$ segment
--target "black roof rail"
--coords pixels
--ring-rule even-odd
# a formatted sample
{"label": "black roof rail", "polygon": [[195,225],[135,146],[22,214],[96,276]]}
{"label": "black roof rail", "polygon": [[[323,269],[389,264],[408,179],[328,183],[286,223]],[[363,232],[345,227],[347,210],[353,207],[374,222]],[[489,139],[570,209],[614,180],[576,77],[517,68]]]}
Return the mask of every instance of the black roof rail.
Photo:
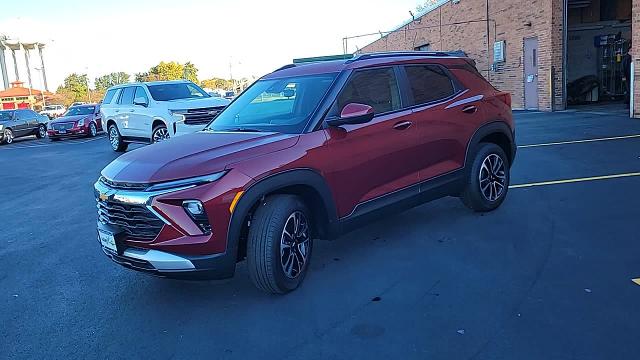
{"label": "black roof rail", "polygon": [[287,69],[292,68],[298,66],[295,64],[289,64],[285,65],[273,71],[273,72],[277,72],[278,71]]}
{"label": "black roof rail", "polygon": [[404,57],[408,56],[423,57],[467,57],[466,52],[459,50],[455,51],[451,51],[447,52],[441,51],[393,51],[389,52],[369,53],[361,54],[354,58],[347,61],[349,63],[358,61],[363,60],[379,58],[396,57]]}

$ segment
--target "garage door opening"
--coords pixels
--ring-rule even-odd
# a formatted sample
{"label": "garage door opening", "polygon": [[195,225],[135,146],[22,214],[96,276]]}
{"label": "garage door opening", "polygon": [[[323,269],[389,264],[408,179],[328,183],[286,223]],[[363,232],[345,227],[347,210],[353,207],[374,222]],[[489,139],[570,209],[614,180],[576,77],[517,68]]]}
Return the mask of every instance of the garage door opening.
{"label": "garage door opening", "polygon": [[630,80],[626,70],[629,62],[626,57],[631,45],[631,30],[632,0],[568,0],[567,55],[566,63],[567,67],[567,106],[572,109],[612,113],[629,114],[629,88]]}

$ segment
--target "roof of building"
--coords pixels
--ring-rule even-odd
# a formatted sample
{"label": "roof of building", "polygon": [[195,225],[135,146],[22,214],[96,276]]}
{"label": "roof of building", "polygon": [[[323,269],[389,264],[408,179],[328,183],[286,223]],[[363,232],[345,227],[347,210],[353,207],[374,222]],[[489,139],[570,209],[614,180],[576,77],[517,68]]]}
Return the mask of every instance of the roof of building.
{"label": "roof of building", "polygon": [[[26,97],[32,95],[41,96],[43,92],[37,89],[33,89],[26,88],[22,86],[24,83],[20,81],[13,81],[10,88],[0,92],[0,98],[17,97]],[[45,95],[52,95],[52,93],[45,91]]]}

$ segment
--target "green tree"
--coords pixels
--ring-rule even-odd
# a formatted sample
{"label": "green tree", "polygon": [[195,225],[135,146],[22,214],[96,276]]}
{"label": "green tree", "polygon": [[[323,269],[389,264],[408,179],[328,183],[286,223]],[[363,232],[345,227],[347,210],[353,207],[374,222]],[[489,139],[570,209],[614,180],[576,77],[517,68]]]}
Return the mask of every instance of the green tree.
{"label": "green tree", "polygon": [[225,79],[219,78],[212,78],[210,79],[206,79],[204,80],[200,83],[202,87],[206,88],[215,89],[220,89],[231,90],[233,87],[233,81]]}
{"label": "green tree", "polygon": [[65,100],[65,103],[68,104],[79,101],[87,101],[89,88],[88,87],[88,78],[86,74],[82,74],[72,73],[64,79],[63,85],[59,86],[56,92],[62,96]]}
{"label": "green tree", "polygon": [[157,81],[168,80],[187,79],[197,83],[198,82],[197,75],[198,69],[190,62],[185,63],[184,65],[174,61],[168,62],[162,61],[157,65],[150,68],[149,71],[135,74],[135,81]]}
{"label": "green tree", "polygon": [[112,86],[129,82],[130,77],[128,73],[122,72],[114,72],[109,74],[101,76],[95,79],[95,89],[101,91],[105,90]]}

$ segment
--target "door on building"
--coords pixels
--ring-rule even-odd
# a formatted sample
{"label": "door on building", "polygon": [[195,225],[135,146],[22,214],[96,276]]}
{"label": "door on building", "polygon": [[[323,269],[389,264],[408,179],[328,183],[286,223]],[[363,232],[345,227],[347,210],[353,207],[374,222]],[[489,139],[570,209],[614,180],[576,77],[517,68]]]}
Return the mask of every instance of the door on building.
{"label": "door on building", "polygon": [[524,39],[524,82],[525,108],[528,110],[538,110],[539,107],[538,102],[539,97],[538,94],[538,37],[528,38]]}

